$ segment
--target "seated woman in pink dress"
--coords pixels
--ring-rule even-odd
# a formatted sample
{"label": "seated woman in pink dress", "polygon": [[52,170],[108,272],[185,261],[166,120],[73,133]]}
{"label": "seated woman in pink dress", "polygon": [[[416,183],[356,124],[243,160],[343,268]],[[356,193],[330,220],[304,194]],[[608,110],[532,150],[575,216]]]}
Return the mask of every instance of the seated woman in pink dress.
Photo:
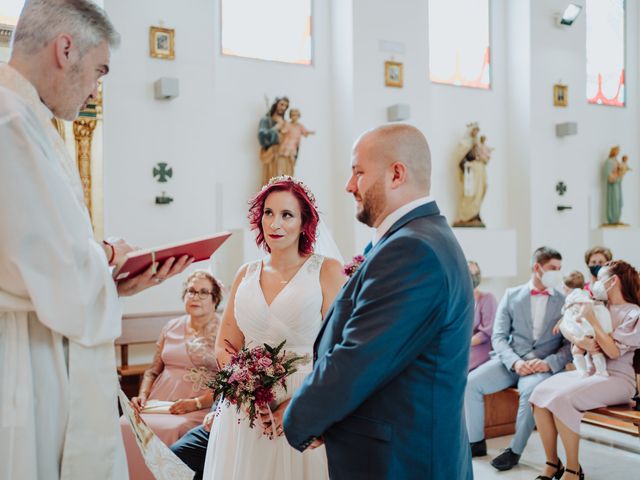
{"label": "seated woman in pink dress", "polygon": [[[201,424],[213,402],[212,392],[206,385],[217,369],[214,348],[218,324],[216,309],[222,298],[221,286],[209,272],[198,270],[191,274],[185,282],[182,295],[187,315],[171,320],[165,325],[159,338],[153,363],[144,375],[138,395],[131,400],[133,407],[159,438],[167,445],[171,445],[192,428]],[[120,422],[128,461],[129,477],[136,480],[155,479],[145,464],[127,420],[122,416]],[[144,413],[144,407],[150,400],[173,401],[168,413]]]}
{"label": "seated woman in pink dress", "polygon": [[[596,299],[608,302],[613,328],[612,334],[605,333],[597,320],[590,306],[585,306],[582,312],[585,319],[593,326],[596,336],[574,339],[573,343],[590,352],[602,351],[607,358],[608,377],[593,375],[583,378],[575,371],[559,373],[540,383],[533,392],[530,399],[534,409],[535,420],[545,451],[547,463],[541,478],[582,479],[583,475],[578,458],[580,422],[586,410],[629,402],[635,391],[636,383],[633,361],[635,350],[640,347],[640,278],[637,271],[626,262],[617,260],[606,264],[598,272],[597,281],[592,284],[592,293]],[[563,443],[567,457],[566,470],[557,456],[557,439],[558,433]]]}
{"label": "seated woman in pink dress", "polygon": [[471,276],[474,290],[475,310],[471,344],[469,371],[473,370],[488,360],[491,349],[491,338],[497,306],[496,298],[490,293],[485,292],[481,292],[478,288],[481,281],[481,272],[478,264],[473,261],[469,261],[468,266]]}

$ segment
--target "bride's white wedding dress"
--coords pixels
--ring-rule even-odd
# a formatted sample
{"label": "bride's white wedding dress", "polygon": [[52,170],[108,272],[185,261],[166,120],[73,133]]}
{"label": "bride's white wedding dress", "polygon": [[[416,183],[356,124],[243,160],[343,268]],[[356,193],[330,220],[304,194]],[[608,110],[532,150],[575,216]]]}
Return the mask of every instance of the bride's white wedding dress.
{"label": "bride's white wedding dress", "polygon": [[[245,338],[246,345],[260,345],[264,343],[275,346],[286,340],[285,350],[302,354],[312,355],[313,344],[322,322],[321,308],[323,300],[320,282],[320,271],[324,257],[314,254],[309,257],[296,274],[270,304],[266,302],[260,283],[262,260],[250,264],[243,279],[237,289],[234,308],[236,321]],[[248,420],[243,413],[237,414],[235,406],[223,405],[213,424],[209,439],[203,479],[211,480],[328,480],[327,460],[324,447],[300,453],[289,445],[284,435],[269,440],[258,424],[250,429]],[[285,399],[291,397],[312,369],[312,363],[308,362],[287,378],[287,390]]]}

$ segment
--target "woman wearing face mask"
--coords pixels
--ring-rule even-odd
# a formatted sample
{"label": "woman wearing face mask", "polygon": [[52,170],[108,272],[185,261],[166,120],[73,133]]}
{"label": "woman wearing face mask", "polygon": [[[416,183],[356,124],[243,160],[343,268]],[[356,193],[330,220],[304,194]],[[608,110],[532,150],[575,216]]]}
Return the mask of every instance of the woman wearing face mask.
{"label": "woman wearing face mask", "polygon": [[[547,465],[539,479],[561,478],[566,479],[584,478],[578,457],[580,423],[584,412],[597,407],[626,403],[633,395],[635,390],[635,374],[633,366],[634,351],[640,347],[640,278],[637,271],[628,263],[618,260],[606,264],[599,270],[597,279],[592,286],[593,295],[597,300],[607,301],[612,320],[613,332],[606,334],[596,319],[591,306],[586,305],[581,312],[584,318],[594,327],[595,338],[586,337],[574,343],[591,353],[602,351],[607,358],[608,377],[593,375],[583,379],[576,371],[560,373],[539,384],[529,398],[534,408],[534,415],[547,458]],[[559,433],[567,455],[566,470],[557,456],[557,437]]]}
{"label": "woman wearing face mask", "polygon": [[591,277],[590,282],[586,283],[584,288],[591,293],[590,285],[594,283],[597,279],[598,273],[602,266],[611,261],[613,257],[611,250],[602,246],[595,246],[587,251],[585,254],[585,262],[589,270]]}
{"label": "woman wearing face mask", "polygon": [[469,372],[488,360],[491,347],[491,338],[497,306],[496,298],[490,293],[486,292],[480,292],[479,287],[481,280],[481,272],[478,264],[474,261],[467,261],[470,273],[474,290],[475,310],[471,346]]}

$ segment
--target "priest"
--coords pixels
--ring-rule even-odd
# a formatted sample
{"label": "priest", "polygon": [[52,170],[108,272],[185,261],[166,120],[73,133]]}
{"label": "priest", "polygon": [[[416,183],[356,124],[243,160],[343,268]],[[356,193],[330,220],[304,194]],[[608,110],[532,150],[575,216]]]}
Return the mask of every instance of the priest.
{"label": "priest", "polygon": [[108,266],[120,262],[131,247],[124,242],[106,244],[95,242],[78,172],[52,122],[53,117],[72,121],[82,107],[96,95],[98,79],[108,73],[110,48],[117,45],[119,36],[103,11],[88,0],[28,0],[16,28],[10,64],[0,66],[0,478],[53,480],[70,479],[122,480],[128,478],[116,408],[117,378],[113,342],[121,333],[121,311],[117,295],[132,295],[184,270],[192,259],[168,259],[156,272],[151,268],[137,277],[115,285]]}

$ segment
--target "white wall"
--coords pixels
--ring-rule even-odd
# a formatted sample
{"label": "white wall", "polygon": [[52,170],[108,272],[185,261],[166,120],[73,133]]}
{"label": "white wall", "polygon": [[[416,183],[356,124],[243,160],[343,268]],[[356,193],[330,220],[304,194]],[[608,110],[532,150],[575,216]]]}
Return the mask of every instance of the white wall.
{"label": "white wall", "polygon": [[[586,19],[584,14],[569,28],[558,28],[552,20],[559,4],[553,0],[531,2],[531,86],[530,90],[531,114],[530,160],[531,198],[531,247],[547,244],[560,250],[564,258],[565,270],[581,269],[586,272],[582,255],[592,244],[591,229],[596,226],[591,224],[593,216],[598,224],[603,220],[600,198],[603,190],[602,166],[611,145],[620,144],[631,159],[638,159],[638,110],[634,94],[638,93],[638,7],[636,2],[627,2],[627,87],[636,88],[628,93],[629,105],[624,108],[590,105],[586,101]],[[638,176],[635,170],[623,180],[624,203],[623,221],[637,225],[640,220],[640,186]],[[552,101],[553,84],[561,81],[569,86],[569,106],[565,108],[554,107]],[[574,120],[578,125],[578,135],[561,138],[555,137],[554,124]],[[567,194],[560,198],[555,191],[555,185],[561,179],[568,185]],[[557,204],[571,205],[573,210],[557,213]],[[596,212],[590,212],[590,206],[596,207]]]}
{"label": "white wall", "polygon": [[[364,131],[387,122],[387,107],[397,103],[408,103],[411,108],[411,117],[408,122],[421,129],[430,140],[429,132],[431,113],[430,86],[428,80],[428,67],[427,2],[419,0],[399,0],[392,2],[381,0],[353,0],[353,90],[354,94],[353,101],[354,114],[352,127],[353,141]],[[402,89],[384,86],[384,61],[392,59],[393,54],[393,59],[404,64],[404,86]],[[354,253],[361,251],[371,238],[371,230],[353,221],[355,226],[355,244]],[[379,40],[397,42],[405,47],[405,54],[394,54],[379,50]]]}
{"label": "white wall", "polygon": [[[489,229],[516,229],[518,241],[518,275],[513,278],[490,280],[485,287],[500,297],[506,286],[523,280],[529,275],[529,255],[536,246],[548,244],[564,253],[566,270],[582,267],[582,253],[591,243],[590,207],[592,192],[600,187],[601,165],[611,144],[620,144],[635,168],[625,179],[623,220],[637,226],[640,222],[638,127],[638,5],[627,2],[627,81],[629,106],[622,109],[585,104],[585,14],[570,29],[554,27],[555,0],[492,0],[491,5],[492,89],[487,91],[431,84],[428,80],[428,3],[424,0],[338,0],[314,2],[314,64],[310,67],[220,56],[219,1],[202,0],[183,2],[139,0],[134,7],[118,0],[105,0],[105,6],[124,39],[121,48],[113,54],[112,71],[105,85],[105,225],[107,234],[125,236],[138,245],[150,246],[223,228],[246,228],[246,201],[257,189],[260,177],[256,133],[258,119],[265,111],[264,97],[286,94],[303,113],[303,124],[319,133],[303,140],[297,175],[312,186],[346,259],[362,249],[372,233],[353,219],[353,201],[345,192],[351,144],[363,130],[386,122],[386,107],[399,102],[411,104],[410,122],[424,131],[430,143],[433,161],[433,194],[450,223],[454,220],[459,194],[453,152],[470,121],[478,121],[495,150],[488,168],[489,189],[481,213]],[[128,311],[179,309],[177,279],[129,302]],[[161,22],[176,30],[176,61],[165,61],[148,58],[148,28]],[[162,189],[151,176],[152,166],[166,160],[174,169],[174,178],[163,188],[176,200],[169,206],[154,206],[153,199]],[[180,78],[181,95],[171,102],[154,101],[151,84],[162,75]],[[405,85],[401,90],[384,86],[384,61],[393,58],[404,63]],[[552,107],[552,87],[560,80],[569,85],[569,108]],[[577,120],[579,135],[562,139],[555,137],[555,123]],[[398,42],[406,47],[403,55],[380,51],[379,40]],[[248,233],[244,238],[246,260],[259,256]],[[562,179],[570,188],[565,198],[558,199],[554,187]],[[555,208],[560,203],[573,205],[573,210],[559,214]]]}
{"label": "white wall", "polygon": [[[105,234],[123,236],[139,246],[152,246],[224,229],[246,228],[247,200],[258,190],[261,168],[258,158],[257,123],[266,110],[264,97],[289,96],[292,105],[301,109],[303,123],[318,134],[303,140],[296,175],[312,187],[323,211],[331,212],[332,180],[328,174],[332,157],[332,122],[329,7],[326,2],[314,1],[314,66],[292,65],[222,56],[220,52],[219,3],[206,0],[184,2],[139,0],[133,8],[127,1],[105,0],[105,7],[122,38],[122,46],[112,54],[112,70],[105,82]],[[129,312],[170,310],[181,306],[178,300],[179,280],[175,279],[127,301]],[[176,30],[176,60],[170,61],[150,58],[148,54],[148,26],[161,24]],[[153,98],[153,81],[162,76],[177,77],[180,82],[180,96],[172,101],[158,101]],[[151,177],[152,167],[160,161],[168,162],[173,169],[173,178],[163,186]],[[153,200],[163,189],[175,199],[171,205],[156,206]],[[246,259],[256,258],[259,253],[252,243],[253,235],[245,235]]]}

